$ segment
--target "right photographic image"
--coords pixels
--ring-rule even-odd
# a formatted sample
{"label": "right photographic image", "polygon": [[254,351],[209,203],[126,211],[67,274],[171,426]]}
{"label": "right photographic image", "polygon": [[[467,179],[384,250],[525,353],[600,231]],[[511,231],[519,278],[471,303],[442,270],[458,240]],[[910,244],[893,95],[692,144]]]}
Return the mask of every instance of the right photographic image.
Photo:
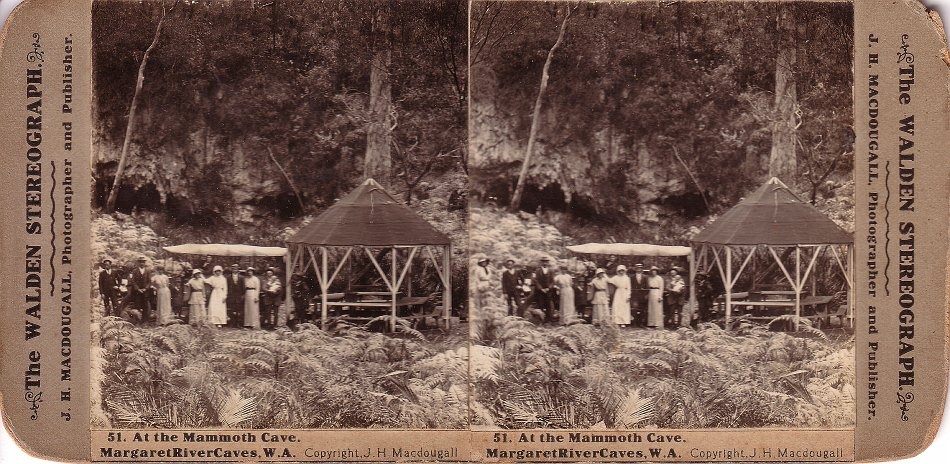
{"label": "right photographic image", "polygon": [[469,245],[471,419],[474,429],[791,428],[854,429],[855,383],[853,319],[854,139],[852,102],[854,13],[851,2],[595,2],[473,1],[470,8]]}

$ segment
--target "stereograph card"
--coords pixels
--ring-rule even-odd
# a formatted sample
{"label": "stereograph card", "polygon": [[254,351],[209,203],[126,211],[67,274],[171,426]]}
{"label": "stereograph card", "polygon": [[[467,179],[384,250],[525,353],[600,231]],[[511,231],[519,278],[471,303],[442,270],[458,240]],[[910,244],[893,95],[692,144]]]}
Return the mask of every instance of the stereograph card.
{"label": "stereograph card", "polygon": [[950,55],[940,17],[914,0],[821,1],[155,0],[25,0],[4,24],[0,54],[0,172],[3,329],[0,380],[4,426],[28,453],[54,461],[585,462],[660,462],[881,461],[911,456],[928,447],[941,420],[947,390]]}

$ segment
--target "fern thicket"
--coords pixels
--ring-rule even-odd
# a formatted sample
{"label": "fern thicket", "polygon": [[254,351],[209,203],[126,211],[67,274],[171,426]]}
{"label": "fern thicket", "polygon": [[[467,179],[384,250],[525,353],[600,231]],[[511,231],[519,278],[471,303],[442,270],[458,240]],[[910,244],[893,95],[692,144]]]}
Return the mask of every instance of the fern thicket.
{"label": "fern thicket", "polygon": [[613,327],[600,328],[584,324],[561,327],[538,326],[500,311],[483,311],[474,322],[472,355],[473,419],[478,424],[515,428],[530,427],[588,427],[627,428],[631,427],[698,428],[783,426],[844,427],[853,425],[854,392],[853,341],[835,342],[808,325],[798,334],[770,331],[768,327],[741,320],[727,331],[711,323],[693,329],[621,331]]}
{"label": "fern thicket", "polygon": [[467,341],[457,334],[426,341],[423,335],[397,320],[400,331],[393,336],[369,331],[362,327],[338,322],[328,333],[310,324],[301,324],[296,331],[236,331],[181,325],[151,328],[136,327],[118,318],[99,318],[95,333],[99,347],[95,352],[101,371],[96,375],[102,414],[101,422],[116,427],[190,428],[201,427],[263,428],[425,427],[440,428],[463,428],[468,426]]}

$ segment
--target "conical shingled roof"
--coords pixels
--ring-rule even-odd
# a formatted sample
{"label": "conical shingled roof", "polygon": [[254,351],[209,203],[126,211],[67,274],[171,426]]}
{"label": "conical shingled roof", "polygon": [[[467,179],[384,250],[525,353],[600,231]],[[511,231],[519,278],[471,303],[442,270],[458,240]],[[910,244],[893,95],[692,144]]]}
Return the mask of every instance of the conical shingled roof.
{"label": "conical shingled roof", "polygon": [[451,244],[449,238],[387,192],[374,179],[368,179],[287,240],[288,243],[336,246],[362,245],[367,246],[417,245],[444,245]]}
{"label": "conical shingled roof", "polygon": [[691,242],[732,245],[752,245],[845,244],[854,242],[852,236],[841,228],[812,205],[801,200],[780,180],[773,177],[759,188],[708,226],[694,238]]}

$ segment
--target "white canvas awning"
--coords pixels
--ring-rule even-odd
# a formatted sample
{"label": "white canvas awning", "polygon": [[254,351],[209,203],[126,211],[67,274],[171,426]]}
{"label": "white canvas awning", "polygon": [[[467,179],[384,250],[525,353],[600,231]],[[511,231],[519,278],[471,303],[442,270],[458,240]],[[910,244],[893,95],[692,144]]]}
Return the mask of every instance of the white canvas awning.
{"label": "white canvas awning", "polygon": [[287,249],[283,247],[268,247],[237,244],[184,244],[172,246],[162,248],[170,253],[183,254],[222,256],[263,257],[281,257],[287,254]]}
{"label": "white canvas awning", "polygon": [[567,246],[568,250],[578,253],[587,254],[619,255],[628,256],[688,256],[691,251],[691,247],[681,246],[671,246],[647,244],[613,243],[585,243],[587,244]]}

